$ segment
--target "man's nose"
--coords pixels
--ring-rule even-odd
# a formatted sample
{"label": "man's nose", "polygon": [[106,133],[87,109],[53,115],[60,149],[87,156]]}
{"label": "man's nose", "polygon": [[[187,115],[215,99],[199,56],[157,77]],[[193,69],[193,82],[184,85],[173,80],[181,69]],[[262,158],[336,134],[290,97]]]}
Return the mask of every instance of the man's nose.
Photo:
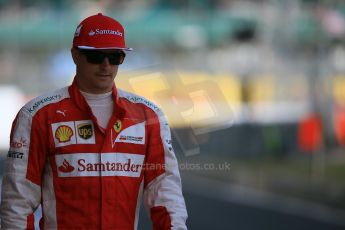
{"label": "man's nose", "polygon": [[111,65],[109,61],[109,58],[107,57],[106,56],[101,64],[102,67],[110,66]]}

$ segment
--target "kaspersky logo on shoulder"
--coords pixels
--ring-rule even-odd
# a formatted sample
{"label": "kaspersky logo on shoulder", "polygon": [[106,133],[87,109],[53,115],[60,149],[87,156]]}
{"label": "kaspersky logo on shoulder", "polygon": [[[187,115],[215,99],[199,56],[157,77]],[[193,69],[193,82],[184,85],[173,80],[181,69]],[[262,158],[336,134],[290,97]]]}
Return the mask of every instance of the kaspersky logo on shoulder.
{"label": "kaspersky logo on shoulder", "polygon": [[121,36],[122,38],[123,34],[123,33],[117,30],[116,31],[112,30],[108,30],[104,29],[104,30],[99,29],[95,29],[95,32],[94,30],[90,30],[89,35],[89,36],[100,35],[108,35],[111,34],[109,35]]}

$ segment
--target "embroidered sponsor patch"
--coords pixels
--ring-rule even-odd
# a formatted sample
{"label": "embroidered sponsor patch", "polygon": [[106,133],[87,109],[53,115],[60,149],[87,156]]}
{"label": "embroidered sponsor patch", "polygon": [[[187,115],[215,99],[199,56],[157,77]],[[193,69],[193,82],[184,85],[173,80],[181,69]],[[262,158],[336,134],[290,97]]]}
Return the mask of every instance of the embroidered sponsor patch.
{"label": "embroidered sponsor patch", "polygon": [[127,142],[125,141],[129,142],[138,143],[142,143],[144,137],[140,137],[130,136],[121,135],[119,139],[122,142]]}
{"label": "embroidered sponsor patch", "polygon": [[65,158],[63,162],[58,168],[58,171],[64,173],[69,173],[73,171],[74,171],[75,168],[72,166],[70,164]]}
{"label": "embroidered sponsor patch", "polygon": [[36,101],[34,101],[32,105],[27,109],[30,114],[34,114],[37,110],[47,104],[61,99],[62,97],[62,95],[58,94],[54,95],[53,95],[42,98],[37,98]]}
{"label": "embroidered sponsor patch", "polygon": [[59,154],[55,156],[56,160],[58,175],[60,177],[75,177],[98,176],[117,176],[136,177],[140,177],[141,172],[143,165],[144,159],[144,155],[123,153],[101,153],[103,154],[95,153],[73,153],[71,154]]}
{"label": "embroidered sponsor patch", "polygon": [[60,143],[69,142],[74,134],[73,129],[70,127],[66,125],[60,125],[62,126],[58,126],[55,132],[55,137],[58,141]]}
{"label": "embroidered sponsor patch", "polygon": [[113,142],[113,146],[116,142],[122,142],[136,144],[145,144],[145,122],[141,122],[143,123],[139,123],[126,128],[127,129],[122,130]]}
{"label": "embroidered sponsor patch", "polygon": [[121,37],[123,36],[122,32],[118,31],[119,30],[113,31],[115,30],[110,30],[98,29],[98,28],[94,30],[90,30],[88,34],[89,36],[102,35],[110,35],[121,36]]}
{"label": "embroidered sponsor patch", "polygon": [[79,124],[77,127],[78,134],[81,138],[86,140],[92,137],[93,135],[93,129],[91,124],[86,123],[82,123],[83,124]]}
{"label": "embroidered sponsor patch", "polygon": [[95,144],[95,140],[94,127],[93,122],[90,120],[85,120],[83,121],[75,121],[76,126],[78,135],[77,136],[77,144]]}
{"label": "embroidered sponsor patch", "polygon": [[23,153],[15,151],[8,151],[7,157],[10,158],[15,158],[22,159],[24,155]]}
{"label": "embroidered sponsor patch", "polygon": [[95,144],[94,126],[91,120],[84,120],[80,121],[75,121],[65,122],[53,123],[52,126],[52,131],[54,138],[55,147],[59,147],[64,146],[75,144]]}
{"label": "embroidered sponsor patch", "polygon": [[28,147],[27,140],[22,137],[18,140],[14,139],[10,142],[10,147],[14,149],[19,149]]}
{"label": "embroidered sponsor patch", "polygon": [[130,101],[136,103],[140,103],[144,104],[153,110],[157,112],[158,111],[160,110],[155,104],[148,100],[142,97],[130,94],[127,94],[123,96],[125,97],[125,98]]}
{"label": "embroidered sponsor patch", "polygon": [[121,131],[122,127],[122,125],[121,120],[117,120],[114,125],[113,127],[115,131],[116,133],[117,131],[117,133]]}
{"label": "embroidered sponsor patch", "polygon": [[73,121],[69,121],[71,122],[67,122],[53,123],[52,126],[52,132],[54,137],[55,147],[68,146],[66,145],[76,144],[75,131],[75,126]]}

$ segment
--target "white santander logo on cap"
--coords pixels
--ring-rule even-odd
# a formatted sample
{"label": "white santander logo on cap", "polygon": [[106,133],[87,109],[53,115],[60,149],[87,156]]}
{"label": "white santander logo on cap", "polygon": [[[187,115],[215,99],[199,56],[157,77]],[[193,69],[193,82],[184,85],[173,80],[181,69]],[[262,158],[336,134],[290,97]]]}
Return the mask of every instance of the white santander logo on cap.
{"label": "white santander logo on cap", "polygon": [[96,33],[92,30],[89,32],[89,36],[94,36],[95,34]]}
{"label": "white santander logo on cap", "polygon": [[89,33],[89,36],[100,35],[108,35],[111,34],[109,35],[113,34],[111,35],[121,36],[122,38],[123,34],[123,33],[117,30],[116,31],[112,30],[106,30],[96,29],[95,31],[91,30]]}

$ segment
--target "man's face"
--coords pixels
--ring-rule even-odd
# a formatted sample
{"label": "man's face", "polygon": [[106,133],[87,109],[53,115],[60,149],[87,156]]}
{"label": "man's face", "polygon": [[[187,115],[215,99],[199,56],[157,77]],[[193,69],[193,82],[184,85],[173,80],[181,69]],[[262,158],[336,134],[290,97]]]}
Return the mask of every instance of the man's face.
{"label": "man's face", "polygon": [[111,91],[113,86],[115,77],[117,74],[118,69],[118,65],[110,63],[107,54],[114,53],[114,50],[105,50],[101,52],[107,56],[100,59],[98,55],[100,64],[89,63],[91,61],[87,59],[88,54],[91,58],[98,57],[91,53],[85,53],[75,48],[71,48],[72,56],[77,69],[76,78],[77,84],[80,90],[86,92],[96,94],[105,93]]}

